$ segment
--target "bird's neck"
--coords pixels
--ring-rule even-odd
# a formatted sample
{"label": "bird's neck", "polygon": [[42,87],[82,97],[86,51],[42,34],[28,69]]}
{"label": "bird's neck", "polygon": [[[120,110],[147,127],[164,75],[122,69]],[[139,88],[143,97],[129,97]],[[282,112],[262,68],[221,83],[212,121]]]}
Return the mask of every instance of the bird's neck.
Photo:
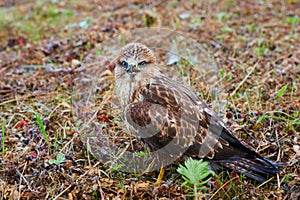
{"label": "bird's neck", "polygon": [[159,68],[156,63],[151,66],[152,67],[149,66],[143,69],[139,72],[135,74],[123,73],[117,73],[115,74],[116,80],[116,84],[115,91],[120,103],[122,108],[124,109],[128,104],[139,101],[142,101],[142,95],[141,93],[142,91],[150,81],[150,79],[158,74],[160,74]]}
{"label": "bird's neck", "polygon": [[148,84],[151,77],[150,75],[142,73],[139,73],[134,75],[126,74],[121,78],[117,78],[116,81],[115,93],[117,96],[119,100],[120,104],[123,109],[129,104],[141,100],[141,89],[145,87]]}

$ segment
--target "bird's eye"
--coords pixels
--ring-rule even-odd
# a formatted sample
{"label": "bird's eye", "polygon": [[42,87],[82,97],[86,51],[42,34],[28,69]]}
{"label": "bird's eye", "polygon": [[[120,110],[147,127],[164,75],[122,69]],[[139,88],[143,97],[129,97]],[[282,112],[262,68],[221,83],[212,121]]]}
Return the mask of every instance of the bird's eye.
{"label": "bird's eye", "polygon": [[148,63],[145,61],[143,61],[138,64],[141,66],[146,65]]}
{"label": "bird's eye", "polygon": [[127,68],[128,67],[128,63],[126,61],[122,61],[121,64],[124,68]]}

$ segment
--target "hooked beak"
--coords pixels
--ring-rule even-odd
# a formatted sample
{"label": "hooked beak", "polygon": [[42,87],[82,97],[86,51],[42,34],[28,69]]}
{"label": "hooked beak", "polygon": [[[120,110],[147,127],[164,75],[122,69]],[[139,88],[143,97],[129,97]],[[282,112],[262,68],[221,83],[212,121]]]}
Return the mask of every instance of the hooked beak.
{"label": "hooked beak", "polygon": [[128,68],[129,66],[129,71],[132,72],[136,72],[140,71],[136,62],[132,61],[128,63],[130,64],[129,65]]}

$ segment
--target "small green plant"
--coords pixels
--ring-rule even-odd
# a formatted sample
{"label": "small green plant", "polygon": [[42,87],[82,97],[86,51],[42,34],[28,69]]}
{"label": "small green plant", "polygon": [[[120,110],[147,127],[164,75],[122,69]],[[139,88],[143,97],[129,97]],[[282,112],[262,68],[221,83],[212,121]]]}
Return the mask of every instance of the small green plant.
{"label": "small green plant", "polygon": [[283,94],[287,88],[288,85],[284,85],[278,92],[278,96],[280,99],[283,95]]}
{"label": "small green plant", "polygon": [[124,164],[119,164],[115,166],[112,166],[107,170],[112,173],[117,171],[123,167],[124,167]]}
{"label": "small green plant", "polygon": [[233,80],[232,79],[232,73],[231,72],[227,73],[226,73],[224,68],[222,68],[220,72],[221,74],[221,76],[224,80],[225,78],[229,81]]}
{"label": "small green plant", "polygon": [[137,155],[141,157],[145,157],[148,156],[148,152],[146,151],[140,151],[135,153],[137,154]]}
{"label": "small green plant", "polygon": [[86,19],[78,23],[78,24],[80,27],[85,29],[89,27],[88,26],[92,23],[93,19],[93,18],[89,16],[87,17],[86,18]]}
{"label": "small green plant", "polygon": [[228,14],[225,12],[219,12],[221,13],[217,13],[217,17],[220,22],[222,22],[226,21],[227,17],[228,19]]}
{"label": "small green plant", "polygon": [[103,53],[101,49],[96,49],[95,51],[96,55],[102,55]]}
{"label": "small green plant", "polygon": [[293,174],[291,173],[287,173],[289,174],[286,174],[284,178],[281,182],[282,183],[287,183],[291,181],[293,177]]}
{"label": "small green plant", "polygon": [[231,33],[235,31],[235,29],[227,26],[223,27],[222,26],[221,31],[224,33]]}
{"label": "small green plant", "polygon": [[[269,111],[271,112],[267,112],[258,119],[256,123],[257,124],[261,123],[264,119],[269,118],[276,119],[288,122],[292,124],[293,125],[298,125],[296,126],[300,125],[300,122],[298,118],[299,112],[296,112],[292,115],[290,115],[284,112],[280,111]],[[283,115],[287,117],[277,116],[278,115]],[[268,115],[272,113],[274,115]]]}
{"label": "small green plant", "polygon": [[223,37],[223,35],[216,35],[216,39],[221,40]]}
{"label": "small green plant", "polygon": [[144,26],[149,27],[153,26],[154,25],[156,20],[155,18],[156,17],[148,13],[145,13],[142,17],[142,18],[144,25]]}
{"label": "small green plant", "polygon": [[256,26],[252,24],[248,24],[247,23],[246,28],[251,31],[256,31],[260,29]]}
{"label": "small green plant", "polygon": [[120,182],[119,184],[119,188],[122,189],[126,188],[125,187],[124,183]]}
{"label": "small green plant", "polygon": [[180,72],[178,73],[183,77],[189,76],[190,70],[190,68],[191,70],[193,66],[191,66],[191,65],[188,61],[184,59],[180,59],[177,64],[179,68]]}
{"label": "small green plant", "polygon": [[86,45],[87,48],[92,48],[92,45],[89,41]]}
{"label": "small green plant", "polygon": [[262,34],[259,39],[258,37],[258,46],[256,48],[256,52],[259,57],[264,53],[267,47],[265,43],[265,40],[262,36]]}
{"label": "small green plant", "polygon": [[36,120],[39,127],[42,133],[43,137],[43,138],[46,142],[49,150],[50,148],[50,146],[49,139],[46,132],[45,127],[40,117],[37,113],[34,113],[35,115]]}
{"label": "small green plant", "polygon": [[174,9],[176,6],[178,2],[175,0],[174,0],[170,2],[168,6],[170,10],[171,9]]}
{"label": "small green plant", "polygon": [[53,164],[58,165],[64,162],[65,160],[65,158],[63,154],[62,153],[58,153],[56,156],[56,159],[51,159],[49,160],[49,164]]}
{"label": "small green plant", "polygon": [[263,54],[266,48],[266,45],[264,44],[260,45],[256,48],[257,55],[260,56]]}
{"label": "small green plant", "polygon": [[187,185],[183,185],[186,187],[190,189],[194,192],[192,196],[194,196],[196,200],[199,196],[198,191],[204,191],[208,189],[205,185],[211,178],[212,177],[208,178],[209,175],[214,175],[214,172],[210,170],[207,166],[209,162],[203,162],[203,160],[194,160],[190,158],[185,162],[185,166],[180,165],[177,170],[177,172],[181,174],[183,179],[189,184],[194,186],[193,187],[193,188]]}
{"label": "small green plant", "polygon": [[200,25],[203,20],[202,21],[201,17],[195,17],[197,18],[192,18],[190,21],[189,26],[190,28],[195,29],[199,26],[200,26]]}
{"label": "small green plant", "polygon": [[57,129],[55,136],[54,137],[54,141],[53,146],[55,150],[58,148],[57,142],[59,138],[59,132]]}
{"label": "small green plant", "polygon": [[2,129],[1,127],[2,132],[1,137],[1,141],[2,153],[4,154],[6,152],[5,147],[5,122],[3,118],[2,123],[2,127],[1,125]]}
{"label": "small green plant", "polygon": [[134,168],[134,175],[137,182],[139,179],[139,175]]}
{"label": "small green plant", "polygon": [[289,16],[288,18],[287,16],[286,22],[291,25],[291,32],[294,32],[295,26],[296,25],[299,23],[300,23],[300,17],[296,16]]}
{"label": "small green plant", "polygon": [[251,91],[251,89],[246,89],[245,96],[248,108],[248,112],[250,116],[252,116],[251,109],[251,101],[249,100],[248,93],[252,92]]}

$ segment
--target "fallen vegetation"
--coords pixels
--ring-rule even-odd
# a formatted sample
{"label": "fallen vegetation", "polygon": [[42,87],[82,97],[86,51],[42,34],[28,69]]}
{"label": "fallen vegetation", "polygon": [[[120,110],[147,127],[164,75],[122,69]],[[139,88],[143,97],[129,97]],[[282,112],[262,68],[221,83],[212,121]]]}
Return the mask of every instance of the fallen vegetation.
{"label": "fallen vegetation", "polygon": [[[99,72],[100,84],[98,90],[97,104],[102,108],[97,114],[97,122],[109,131],[116,132],[128,143],[130,139],[122,122],[120,110],[112,107],[113,97],[113,75],[109,68],[99,64],[105,53],[97,49],[98,45],[129,30],[146,27],[165,27],[189,34],[198,42],[202,44],[220,68],[220,80],[226,101],[226,110],[223,117],[230,128],[236,132],[238,136],[262,155],[273,161],[283,162],[287,164],[278,176],[264,183],[258,183],[232,172],[220,172],[207,183],[205,193],[210,194],[207,198],[216,199],[299,199],[300,189],[300,139],[299,135],[300,127],[300,2],[291,0],[281,1],[202,1],[134,1],[120,0],[109,3],[102,1],[55,1],[32,1],[28,0],[19,5],[17,1],[1,1],[0,6],[0,105],[1,127],[0,199],[152,199],[156,198],[169,199],[185,199],[194,192],[186,187],[186,183],[176,171],[179,165],[175,163],[167,168],[162,185],[154,186],[158,173],[134,174],[122,172],[105,166],[92,155],[83,143],[78,131],[78,122],[73,118],[72,100],[74,82],[86,65]],[[175,69],[171,74],[177,79],[188,82],[198,94],[210,103],[207,89],[198,71],[188,71],[185,64],[174,62]],[[165,66],[169,60],[162,55],[160,65]],[[118,50],[113,46],[107,46],[107,51]]]}

